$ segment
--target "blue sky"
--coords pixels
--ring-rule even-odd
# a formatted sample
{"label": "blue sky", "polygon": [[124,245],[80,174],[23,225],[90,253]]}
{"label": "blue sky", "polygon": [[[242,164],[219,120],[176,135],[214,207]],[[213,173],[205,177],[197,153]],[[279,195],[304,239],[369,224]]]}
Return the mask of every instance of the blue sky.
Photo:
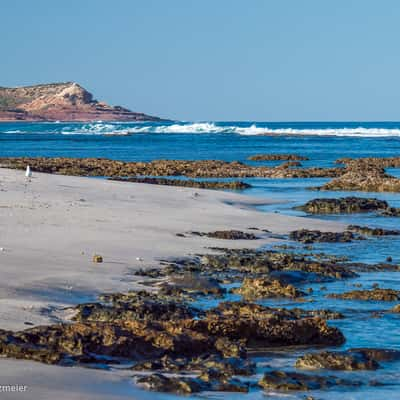
{"label": "blue sky", "polygon": [[10,86],[59,81],[77,81],[94,93],[98,99],[155,115],[184,120],[249,120],[272,121],[315,120],[400,120],[400,23],[400,1],[394,0],[116,0],[70,0],[66,1],[42,0],[14,0],[2,2],[0,10],[0,86]]}

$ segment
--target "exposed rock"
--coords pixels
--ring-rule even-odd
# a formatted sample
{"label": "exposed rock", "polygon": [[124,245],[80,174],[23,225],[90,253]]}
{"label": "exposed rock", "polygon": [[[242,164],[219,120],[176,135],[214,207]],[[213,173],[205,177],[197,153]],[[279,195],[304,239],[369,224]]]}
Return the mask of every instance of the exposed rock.
{"label": "exposed rock", "polygon": [[202,181],[175,179],[160,178],[144,177],[116,177],[114,178],[108,178],[111,180],[124,182],[139,183],[153,184],[160,185],[177,186],[204,189],[211,189],[234,190],[243,190],[251,187],[251,185],[241,181]]}
{"label": "exposed rock", "polygon": [[297,319],[315,317],[322,319],[341,319],[345,317],[341,313],[329,310],[307,310],[300,308],[277,308],[264,306],[255,303],[239,302],[231,302],[228,301],[219,303],[217,307],[211,309],[206,313],[213,315],[215,314],[228,317],[238,316],[237,317],[253,318],[254,316],[267,317],[275,316],[281,319]]}
{"label": "exposed rock", "polygon": [[232,289],[232,293],[240,294],[244,299],[248,300],[266,298],[287,297],[291,298],[295,298],[302,297],[306,295],[305,293],[297,289],[291,284],[286,285],[281,283],[279,280],[271,280],[267,278],[245,278],[240,288],[236,288]]}
{"label": "exposed rock", "polygon": [[314,214],[330,214],[353,213],[369,212],[386,210],[389,206],[387,202],[373,198],[346,197],[344,198],[322,198],[310,200],[302,206],[296,207],[299,210]]}
{"label": "exposed rock", "polygon": [[273,271],[268,274],[269,278],[273,280],[277,280],[283,285],[287,285],[291,284],[293,285],[297,284],[314,283],[332,281],[332,278],[326,276],[321,274],[311,272],[297,271]]}
{"label": "exposed rock", "polygon": [[303,229],[290,232],[289,237],[292,240],[298,241],[303,243],[326,242],[349,242],[356,238],[355,237],[352,232],[347,231],[343,232],[323,232],[316,230],[312,230]]}
{"label": "exposed rock", "polygon": [[399,360],[400,358],[400,350],[388,349],[366,348],[353,348],[355,349],[350,349],[347,351],[351,352],[355,352],[363,354],[364,356],[369,358],[377,362],[380,361],[390,361]]}
{"label": "exposed rock", "polygon": [[391,310],[391,312],[396,313],[400,313],[400,304],[398,304],[394,306]]}
{"label": "exposed rock", "polygon": [[305,161],[310,159],[308,157],[292,154],[257,154],[248,157],[248,160],[257,161]]}
{"label": "exposed rock", "polygon": [[207,390],[208,391],[233,392],[241,392],[246,393],[248,392],[249,384],[232,378],[227,378],[219,373],[219,371],[210,369],[209,371],[203,373],[199,378],[185,377],[170,377],[160,374],[154,374],[140,377],[136,379],[136,383],[148,390],[181,394],[189,394]]}
{"label": "exposed rock", "polygon": [[334,311],[327,309],[323,309],[319,310],[311,310],[308,312],[310,316],[314,316],[327,320],[333,320],[342,319],[346,317],[341,313],[336,311]]}
{"label": "exposed rock", "polygon": [[146,176],[177,176],[218,178],[219,177],[256,177],[279,178],[310,177],[334,177],[339,175],[343,172],[343,168],[284,168],[280,167],[252,166],[241,163],[237,161],[231,162],[216,160],[200,160],[196,161],[186,160],[156,160],[149,162],[126,162],[107,159],[84,158],[80,159],[68,158],[34,158],[23,157],[19,158],[0,158],[0,165],[7,168],[25,169],[28,164],[33,171],[66,175],[87,176],[125,177]]}
{"label": "exposed rock", "polygon": [[389,207],[382,211],[381,215],[385,216],[394,217],[399,217],[400,215],[400,208],[390,207]]}
{"label": "exposed rock", "polygon": [[220,349],[220,338],[192,330],[175,321],[158,323],[146,321],[119,321],[112,323],[103,323],[99,322],[66,324],[34,327],[24,331],[14,333],[3,331],[0,335],[0,354],[4,356],[34,360],[49,363],[65,363],[89,361],[93,362],[98,357],[121,357],[135,360],[157,358],[167,355],[174,356],[194,357],[204,354],[222,354],[226,356],[240,356],[243,352],[239,345],[232,342],[228,345],[229,339],[225,338],[226,344],[224,348]]}
{"label": "exposed rock", "polygon": [[380,228],[373,228],[366,226],[350,225],[346,228],[350,231],[355,232],[362,235],[373,236],[379,236],[396,235],[400,235],[400,230],[392,230]]}
{"label": "exposed rock", "polygon": [[259,382],[259,385],[265,389],[279,390],[284,391],[301,391],[325,389],[334,386],[360,386],[360,382],[346,380],[331,376],[323,376],[280,371],[274,370],[275,371],[266,372],[263,377]]}
{"label": "exposed rock", "polygon": [[358,164],[364,164],[381,168],[396,168],[400,167],[400,157],[396,156],[392,157],[378,157],[356,158],[343,158],[336,160],[336,164],[343,164],[347,165]]}
{"label": "exposed rock", "polygon": [[186,320],[188,328],[203,332],[208,332],[209,335],[224,336],[231,340],[240,340],[248,347],[252,348],[290,345],[315,344],[340,344],[344,342],[344,338],[339,330],[328,326],[325,320],[318,318],[304,318],[296,316],[296,311],[281,310],[249,304],[239,303],[222,303],[215,309],[209,311],[206,318],[195,320]]}
{"label": "exposed rock", "polygon": [[118,106],[110,106],[105,103],[94,100],[92,94],[76,83],[72,82],[57,83],[11,88],[0,87],[0,121],[96,121],[100,120],[131,121],[142,121],[146,120],[157,121],[161,119],[140,113],[133,112],[125,108]]}
{"label": "exposed rock", "polygon": [[145,292],[138,292],[136,296],[132,291],[132,295],[118,300],[114,296],[114,301],[108,304],[100,303],[91,303],[81,304],[76,307],[77,313],[74,317],[74,320],[83,322],[86,321],[97,322],[131,321],[137,320],[162,321],[177,320],[195,317],[201,315],[201,311],[193,307],[186,304],[168,299],[163,299],[162,295],[158,294],[151,295],[151,294],[146,295]]}
{"label": "exposed rock", "polygon": [[164,375],[160,374],[154,374],[150,375],[142,376],[136,379],[136,383],[140,386],[148,390],[162,392],[174,393],[179,394],[187,394],[199,392],[205,388],[198,379],[194,378],[186,377],[168,377]]}
{"label": "exposed rock", "polygon": [[211,369],[215,369],[219,371],[227,377],[238,375],[248,376],[253,375],[256,371],[256,364],[247,358],[239,358],[233,357],[229,358],[225,358],[215,355],[207,355],[203,357],[191,358],[183,358],[181,357],[173,358],[169,356],[164,356],[158,359],[140,361],[133,366],[132,369],[138,371],[144,371],[148,370],[153,371],[176,372],[188,371],[199,372],[206,372]]}
{"label": "exposed rock", "polygon": [[217,369],[210,369],[200,374],[199,378],[202,382],[206,383],[207,390],[222,392],[234,392],[247,393],[249,390],[249,382],[244,382],[238,379],[226,377],[224,373],[223,373]]}
{"label": "exposed rock", "polygon": [[387,301],[395,301],[400,299],[400,291],[392,289],[385,289],[375,288],[371,290],[356,290],[348,292],[337,294],[331,294],[326,297],[339,299],[350,300],[352,299],[357,300],[364,300]]}
{"label": "exposed rock", "polygon": [[400,313],[400,304],[396,304],[390,311],[396,313]]}
{"label": "exposed rock", "polygon": [[337,328],[329,327],[324,319],[307,317],[313,314],[307,311],[291,311],[267,308],[255,305],[225,304],[207,311],[205,316],[194,308],[172,302],[163,302],[159,294],[146,296],[143,292],[136,296],[132,293],[103,296],[103,300],[110,304],[91,303],[79,306],[75,319],[82,322],[35,327],[19,332],[0,331],[0,354],[9,357],[28,359],[51,363],[60,363],[93,362],[99,359],[121,357],[135,361],[146,360],[158,360],[163,357],[175,358],[184,357],[189,361],[196,357],[245,357],[247,348],[269,347],[291,345],[336,345],[344,342],[344,337]]}
{"label": "exposed rock", "polygon": [[296,161],[287,161],[277,166],[276,168],[285,169],[291,168],[294,167],[300,167],[303,165],[300,162]]}
{"label": "exposed rock", "polygon": [[354,351],[340,352],[323,351],[323,352],[307,353],[297,359],[295,366],[296,368],[309,369],[319,369],[342,370],[375,370],[380,366],[375,360],[370,358],[364,353]]}
{"label": "exposed rock", "polygon": [[[251,274],[254,276],[262,275],[267,275],[276,271],[301,271],[307,273],[314,273],[309,278],[317,280],[324,276],[326,280],[348,278],[357,276],[347,264],[339,264],[335,262],[317,261],[302,255],[278,252],[269,250],[260,251],[247,249],[245,250],[226,250],[224,254],[220,255],[206,255],[201,258],[198,264],[189,263],[187,268],[199,270],[227,277],[232,275],[236,275],[236,281],[248,276]],[[304,278],[301,273],[299,276],[299,282],[304,282]]]}
{"label": "exposed rock", "polygon": [[360,263],[356,263],[352,262],[347,264],[351,270],[356,271],[363,272],[390,271],[398,271],[400,270],[400,266],[396,264],[388,262],[382,263],[372,264]]}
{"label": "exposed rock", "polygon": [[249,233],[237,230],[219,230],[221,231],[207,232],[209,233],[201,232],[191,232],[192,235],[201,236],[205,236],[211,238],[223,239],[228,240],[254,240],[258,239],[258,237],[252,233]]}
{"label": "exposed rock", "polygon": [[394,177],[386,173],[384,169],[381,165],[385,164],[385,160],[378,161],[379,159],[372,160],[370,159],[357,159],[359,160],[350,161],[346,166],[344,173],[331,181],[316,189],[323,190],[358,191],[379,192],[400,192],[400,179]]}

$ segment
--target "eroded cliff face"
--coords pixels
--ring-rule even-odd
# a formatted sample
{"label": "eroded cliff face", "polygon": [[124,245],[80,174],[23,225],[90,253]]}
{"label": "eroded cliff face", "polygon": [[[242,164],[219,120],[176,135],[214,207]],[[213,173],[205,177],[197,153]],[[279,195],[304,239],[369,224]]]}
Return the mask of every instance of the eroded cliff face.
{"label": "eroded cliff face", "polygon": [[76,83],[72,82],[67,82],[12,88],[6,88],[0,87],[0,121],[92,121],[96,120],[117,121],[130,121],[159,120],[159,118],[140,113],[134,112],[119,106],[111,106],[103,102],[99,102],[93,98],[92,94]]}

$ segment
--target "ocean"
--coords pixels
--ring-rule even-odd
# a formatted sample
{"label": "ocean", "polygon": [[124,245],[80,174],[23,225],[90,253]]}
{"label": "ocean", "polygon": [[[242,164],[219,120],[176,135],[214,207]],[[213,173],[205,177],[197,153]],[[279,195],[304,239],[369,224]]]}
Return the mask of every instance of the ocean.
{"label": "ocean", "polygon": [[[0,123],[0,157],[38,156],[47,157],[101,157],[129,161],[148,161],[158,159],[217,159],[229,161],[235,160],[256,165],[276,165],[281,162],[261,162],[247,161],[247,157],[260,153],[291,153],[309,157],[309,161],[301,162],[305,166],[333,167],[336,159],[344,157],[384,157],[400,155],[400,122],[211,122],[129,123],[99,122],[87,124],[77,123]],[[374,347],[400,349],[400,316],[384,312],[377,318],[372,318],[373,313],[389,309],[397,303],[348,301],[327,299],[319,284],[305,286],[313,288],[312,303],[299,303],[288,300],[266,300],[263,304],[288,307],[327,308],[342,312],[347,318],[330,322],[342,330],[347,340],[342,348],[361,347]],[[317,178],[299,179],[271,179],[253,178],[244,180],[253,186],[242,193],[252,196],[282,199],[283,202],[267,206],[259,206],[260,210],[314,218],[292,208],[316,197],[341,197],[352,195],[377,198],[387,200],[391,206],[400,207],[400,193],[315,192],[307,189],[330,180]],[[365,382],[376,380],[383,384],[378,386],[366,384],[358,388],[336,389],[311,393],[317,399],[342,399],[347,400],[400,399],[400,362],[382,363],[383,368],[373,372],[342,372],[333,374]],[[348,257],[353,261],[373,263],[384,261],[390,255],[395,263],[400,263],[400,240],[398,236],[377,238],[342,244],[315,244],[314,250]],[[381,288],[400,289],[400,273],[393,272],[363,273],[357,279],[328,283],[331,293],[354,289],[353,283],[362,283],[364,288],[370,288],[377,282]],[[382,217],[372,214],[325,215],[317,218],[341,221],[345,223],[399,229],[399,218]],[[299,350],[274,352],[274,366],[291,370]],[[201,394],[202,398],[234,398],[244,397],[250,400],[264,398],[263,392],[253,389],[248,395],[238,394]],[[269,393],[274,398],[302,399],[304,394]],[[265,364],[272,364],[269,359],[260,359],[260,375]],[[400,177],[400,169],[389,169],[390,174]]]}

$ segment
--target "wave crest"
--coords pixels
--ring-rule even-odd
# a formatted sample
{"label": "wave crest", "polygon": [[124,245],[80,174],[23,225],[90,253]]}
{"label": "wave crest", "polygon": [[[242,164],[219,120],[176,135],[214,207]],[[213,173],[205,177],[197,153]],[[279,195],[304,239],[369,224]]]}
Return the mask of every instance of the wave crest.
{"label": "wave crest", "polygon": [[24,130],[15,130],[9,129],[2,132],[5,133],[35,133],[52,134],[75,135],[116,135],[151,134],[235,134],[247,136],[260,135],[279,135],[286,136],[290,135],[307,136],[371,137],[400,137],[400,123],[398,129],[396,126],[388,128],[382,127],[322,127],[320,128],[312,127],[297,127],[298,123],[293,123],[293,128],[286,122],[284,127],[280,127],[278,123],[271,124],[265,123],[255,123],[251,124],[237,123],[198,122],[194,123],[177,122],[168,124],[151,123],[111,122],[99,122],[82,124],[48,123],[38,126],[33,124],[30,126],[24,126]]}

